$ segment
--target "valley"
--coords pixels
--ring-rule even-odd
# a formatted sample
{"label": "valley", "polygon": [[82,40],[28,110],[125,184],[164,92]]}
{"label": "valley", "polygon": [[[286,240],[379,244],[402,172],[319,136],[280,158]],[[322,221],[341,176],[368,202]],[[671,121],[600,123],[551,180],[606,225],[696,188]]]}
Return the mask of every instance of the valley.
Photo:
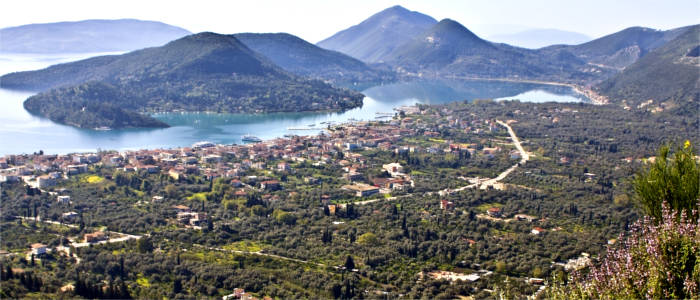
{"label": "valley", "polygon": [[[596,38],[570,30],[533,28],[510,34],[486,35],[519,42],[519,47],[484,38],[456,8],[443,9],[442,20],[395,5],[352,24],[323,5],[315,5],[345,27],[314,44],[298,35],[251,26],[264,16],[251,17],[246,2],[224,8],[210,2],[204,23],[221,32],[194,32],[160,22],[129,19],[44,23],[2,28],[0,52],[0,217],[0,298],[59,299],[593,299],[696,299],[700,285],[700,254],[698,204],[700,193],[700,120],[700,24],[661,30],[635,26],[613,32]],[[303,23],[318,32],[329,20],[313,18],[307,2],[297,2],[282,14],[265,15],[265,24],[293,32]],[[187,6],[187,20],[194,22],[199,6]],[[178,2],[163,10],[176,21]],[[304,20],[282,21],[303,11]]]}
{"label": "valley", "polygon": [[[672,137],[697,141],[700,137],[675,130],[688,119],[668,120],[661,116],[641,120],[637,114],[606,105],[597,106],[560,103],[479,102],[421,106],[390,121],[339,125],[323,135],[271,140],[256,144],[229,146],[224,145],[67,155],[12,155],[3,162],[16,171],[22,166],[39,165],[49,175],[68,171],[74,161],[87,159],[82,170],[41,189],[69,196],[71,204],[58,204],[51,193],[27,192],[20,181],[46,176],[24,167],[35,176],[16,175],[20,182],[3,184],[3,211],[32,218],[34,211],[43,218],[57,220],[67,212],[75,211],[79,217],[69,222],[85,229],[71,228],[69,235],[93,232],[97,228],[143,236],[159,255],[154,256],[136,240],[115,244],[97,244],[75,250],[82,263],[53,254],[44,259],[94,273],[102,265],[124,259],[125,269],[134,270],[115,277],[130,283],[147,277],[150,287],[127,284],[131,296],[174,293],[170,280],[181,280],[185,289],[199,289],[212,284],[227,294],[239,287],[258,295],[338,297],[343,295],[370,296],[374,290],[396,296],[408,292],[411,297],[436,295],[423,281],[413,281],[418,272],[442,271],[469,274],[484,269],[493,274],[454,286],[443,281],[443,295],[488,295],[488,289],[498,288],[516,295],[533,295],[540,287],[529,283],[529,278],[567,271],[562,267],[550,267],[550,260],[567,262],[585,252],[594,254],[638,215],[624,195],[631,166],[644,164],[643,159],[654,154],[654,145],[639,144],[639,138]],[[232,274],[247,274],[245,281],[220,281],[201,270],[199,283],[185,282],[186,278],[159,267],[157,276],[145,269],[154,258],[183,270],[234,268]],[[293,270],[301,266],[328,281],[327,285],[318,286],[304,276],[282,276],[279,270]],[[482,180],[478,188],[466,189],[460,177],[496,178],[503,187]],[[377,193],[360,196],[348,186],[368,184]],[[4,244],[9,250],[22,252],[22,239]],[[4,236],[14,229],[15,220],[5,224]],[[60,241],[37,237],[49,247]],[[211,289],[198,292],[212,297],[220,293]],[[343,268],[350,256],[355,270]],[[635,131],[619,135],[629,124]],[[406,292],[400,287],[407,284],[417,286]],[[658,123],[670,122],[661,132]],[[500,141],[517,140],[515,146]],[[532,221],[517,219],[526,214]],[[506,277],[511,278],[508,285],[501,284]],[[288,288],[290,282],[303,288]],[[251,279],[264,288],[250,285]],[[103,180],[86,180],[93,175]],[[387,281],[388,274],[400,275]],[[511,217],[515,221],[497,223]],[[283,283],[287,288],[274,288]]]}

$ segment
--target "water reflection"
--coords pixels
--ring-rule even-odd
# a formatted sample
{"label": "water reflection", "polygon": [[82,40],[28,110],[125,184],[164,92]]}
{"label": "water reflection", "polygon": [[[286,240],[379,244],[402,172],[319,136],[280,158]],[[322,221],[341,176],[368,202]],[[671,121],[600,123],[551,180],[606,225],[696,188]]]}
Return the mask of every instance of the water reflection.
{"label": "water reflection", "polygon": [[[241,136],[251,134],[266,140],[290,134],[306,135],[317,133],[330,124],[359,120],[376,120],[382,114],[392,113],[394,108],[417,103],[435,104],[476,99],[517,99],[530,102],[563,101],[589,101],[567,87],[525,83],[489,81],[415,81],[375,86],[362,91],[366,96],[361,107],[342,112],[247,114],[185,113],[162,113],[153,115],[173,127],[162,129],[130,129],[103,131],[76,128],[58,124],[46,119],[32,115],[25,111],[21,103],[33,93],[0,89],[0,154],[30,153],[42,150],[46,153],[65,153],[103,149],[129,149],[166,148],[186,146],[204,140],[222,144],[241,143]],[[22,57],[13,59],[0,55],[0,72],[4,74],[8,70],[25,70],[71,59],[60,55],[46,61]],[[312,130],[293,130],[304,128]]]}

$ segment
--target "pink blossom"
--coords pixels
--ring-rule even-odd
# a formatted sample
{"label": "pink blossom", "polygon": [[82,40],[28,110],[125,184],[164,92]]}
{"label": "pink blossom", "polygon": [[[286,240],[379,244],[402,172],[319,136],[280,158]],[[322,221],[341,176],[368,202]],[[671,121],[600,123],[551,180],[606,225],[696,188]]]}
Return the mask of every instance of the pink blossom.
{"label": "pink blossom", "polygon": [[568,287],[567,297],[596,298],[646,298],[650,299],[667,298],[683,298],[700,299],[700,221],[690,216],[697,216],[698,210],[693,210],[690,214],[673,211],[664,201],[662,205],[662,217],[656,225],[651,218],[645,217],[634,223],[626,236],[621,234],[618,240],[623,242],[608,247],[607,253],[598,266],[592,266],[587,276],[576,273],[572,274],[573,284]]}

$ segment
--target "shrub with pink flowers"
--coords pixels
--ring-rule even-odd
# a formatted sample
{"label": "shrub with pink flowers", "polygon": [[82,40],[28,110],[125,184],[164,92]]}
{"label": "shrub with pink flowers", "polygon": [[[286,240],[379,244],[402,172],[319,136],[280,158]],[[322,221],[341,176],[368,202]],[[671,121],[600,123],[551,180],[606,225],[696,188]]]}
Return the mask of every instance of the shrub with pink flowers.
{"label": "shrub with pink flowers", "polygon": [[[587,275],[573,274],[571,283],[566,286],[556,283],[543,296],[547,298],[570,299],[693,299],[700,299],[700,223],[697,216],[693,217],[684,212],[679,216],[677,211],[669,209],[665,201],[662,206],[661,222],[656,223],[649,217],[645,217],[634,224],[626,236],[621,235],[618,244],[610,247],[598,266],[592,266]],[[698,214],[697,208],[690,213]]]}
{"label": "shrub with pink flowers", "polygon": [[672,159],[669,155],[669,146],[662,147],[660,154],[648,170],[641,171],[634,179],[635,190],[637,198],[647,215],[633,224],[628,232],[621,234],[616,245],[610,246],[598,264],[591,266],[586,274],[576,273],[572,274],[568,285],[564,285],[561,279],[554,278],[552,286],[539,296],[544,298],[569,299],[700,299],[700,191],[700,169],[692,145],[687,140],[683,146],[678,148]]}

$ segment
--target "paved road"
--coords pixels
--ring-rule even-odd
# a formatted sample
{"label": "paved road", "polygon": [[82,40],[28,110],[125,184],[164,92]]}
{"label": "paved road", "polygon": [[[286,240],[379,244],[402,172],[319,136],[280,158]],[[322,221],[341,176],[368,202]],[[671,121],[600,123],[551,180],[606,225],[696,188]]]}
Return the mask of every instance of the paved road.
{"label": "paved road", "polygon": [[511,126],[506,123],[499,120],[495,121],[501,125],[507,128],[508,132],[511,137],[516,148],[521,154],[521,159],[520,163],[522,164],[529,160],[530,156],[529,153],[524,150],[519,139],[515,133]]}
{"label": "paved road", "polygon": [[500,181],[504,179],[518,167],[528,161],[530,157],[528,153],[524,149],[521,145],[520,141],[511,127],[507,123],[497,120],[496,122],[501,125],[506,127],[516,149],[520,152],[521,158],[518,164],[516,164],[506,170],[494,178],[486,180],[482,182],[480,188],[485,189],[489,186],[491,186]]}
{"label": "paved road", "polygon": [[[127,241],[133,239],[139,239],[142,237],[138,235],[132,235],[118,232],[108,231],[104,231],[109,235],[113,235],[121,236],[117,238],[113,238],[106,240],[98,242],[92,244],[101,244],[121,242]],[[42,222],[44,223],[53,224],[70,227],[71,228],[77,228],[77,225],[62,223],[56,221],[48,220],[43,220],[39,217],[36,221]],[[84,243],[72,242],[71,245],[76,248],[85,247],[89,246],[91,243]],[[36,219],[29,217],[16,216],[16,218],[33,221]]]}
{"label": "paved road", "polygon": [[504,122],[497,120],[496,122],[500,125],[506,127],[507,130],[515,147],[520,153],[521,157],[520,161],[516,164],[507,169],[494,178],[482,180],[480,180],[476,183],[454,189],[446,189],[439,192],[442,194],[450,194],[472,188],[480,187],[481,189],[485,189],[495,184],[504,179],[518,167],[526,162],[530,159],[530,155],[526,152],[522,146],[520,141],[510,125]]}
{"label": "paved road", "polygon": [[[476,183],[454,189],[446,189],[438,191],[438,194],[443,195],[451,194],[472,188],[477,188],[485,189],[499,182],[504,179],[518,167],[526,162],[530,159],[530,154],[524,150],[519,139],[510,125],[500,120],[495,120],[498,124],[506,128],[515,147],[520,152],[521,158],[519,162],[504,171],[494,178],[478,180]],[[387,198],[381,198],[362,201],[354,202],[353,204],[363,205],[383,201],[391,201],[403,197],[407,197],[415,194],[408,194]],[[432,194],[431,192],[426,194]]]}
{"label": "paved road", "polygon": [[317,265],[325,268],[325,264],[315,263],[309,261],[292,258],[277,255],[273,254],[263,253],[260,251],[253,252],[249,251],[233,250],[221,248],[214,247],[210,247],[198,244],[193,244],[194,246],[210,250],[224,252],[234,253],[239,254],[256,255],[270,257],[285,260],[297,262],[302,263],[308,263]]}
{"label": "paved road", "polygon": [[392,201],[401,198],[411,196],[414,194],[405,194],[407,195],[402,195],[385,198],[380,198],[368,200],[354,202],[351,204],[358,205],[364,205],[381,201]]}

